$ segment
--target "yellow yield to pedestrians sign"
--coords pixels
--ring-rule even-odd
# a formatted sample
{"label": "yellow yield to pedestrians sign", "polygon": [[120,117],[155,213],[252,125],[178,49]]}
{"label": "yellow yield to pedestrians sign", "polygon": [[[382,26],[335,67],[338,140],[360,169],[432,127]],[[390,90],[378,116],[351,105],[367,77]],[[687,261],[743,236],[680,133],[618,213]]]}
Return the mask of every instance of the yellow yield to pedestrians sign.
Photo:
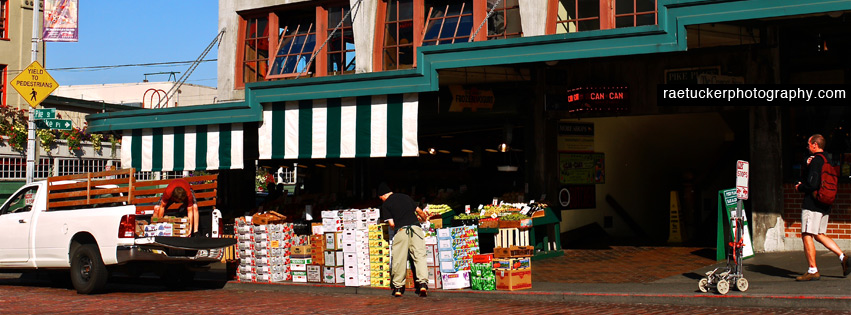
{"label": "yellow yield to pedestrians sign", "polygon": [[37,61],[32,63],[11,81],[12,86],[27,102],[31,107],[35,108],[55,90],[60,86]]}

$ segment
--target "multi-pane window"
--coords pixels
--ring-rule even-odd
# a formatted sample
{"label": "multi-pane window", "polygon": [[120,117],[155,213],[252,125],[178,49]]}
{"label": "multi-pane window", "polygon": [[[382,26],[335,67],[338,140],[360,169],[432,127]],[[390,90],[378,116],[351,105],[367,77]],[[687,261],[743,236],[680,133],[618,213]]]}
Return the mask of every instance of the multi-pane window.
{"label": "multi-pane window", "polygon": [[471,34],[473,27],[473,0],[467,0],[462,1],[454,0],[426,0],[425,7],[428,19],[425,29],[425,34],[422,42],[422,46],[457,43],[458,42],[467,42]]}
{"label": "multi-pane window", "polygon": [[8,11],[9,1],[7,0],[0,0],[0,39],[8,39],[8,19],[9,19],[8,15]]}
{"label": "multi-pane window", "polygon": [[381,58],[383,70],[387,70],[406,69],[414,67],[415,39],[414,35],[415,23],[414,15],[415,11],[414,0],[387,0],[384,20],[382,53]]}
{"label": "multi-pane window", "polygon": [[522,35],[521,30],[521,19],[519,7],[519,0],[503,0],[493,9],[494,5],[497,0],[487,0],[487,10],[494,9],[493,13],[487,22],[488,32],[487,39],[497,39],[519,37]]}
{"label": "multi-pane window", "polygon": [[269,47],[269,28],[268,17],[262,17],[248,18],[245,20],[246,24],[243,40],[243,68],[242,66],[243,83],[264,81],[268,69]]}
{"label": "multi-pane window", "polygon": [[614,0],[615,21],[616,27],[631,27],[645,25],[656,25],[656,9],[657,7],[656,0]]}
{"label": "multi-pane window", "polygon": [[278,78],[301,74],[303,75],[315,72],[315,64],[310,60],[317,45],[316,42],[317,28],[315,22],[316,19],[314,14],[311,13],[307,14],[292,14],[279,16],[279,41],[272,66],[268,78]]}
{"label": "multi-pane window", "polygon": [[336,27],[349,11],[349,6],[342,6],[338,7],[333,7],[329,8],[327,14],[328,28],[327,32],[329,39],[326,47],[328,60],[327,61],[327,74],[353,73],[355,70],[355,46],[351,15],[348,16],[337,31],[332,36],[333,27]]}
{"label": "multi-pane window", "polygon": [[580,31],[595,30],[600,29],[600,0],[557,0],[555,9],[556,13],[555,26],[554,34],[569,33]]}

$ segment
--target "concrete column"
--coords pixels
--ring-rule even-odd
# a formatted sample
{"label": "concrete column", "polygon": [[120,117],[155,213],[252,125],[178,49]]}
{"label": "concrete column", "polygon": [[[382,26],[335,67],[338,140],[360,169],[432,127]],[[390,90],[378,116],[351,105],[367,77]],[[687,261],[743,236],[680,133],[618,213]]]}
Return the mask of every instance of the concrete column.
{"label": "concrete column", "polygon": [[219,1],[219,5],[218,24],[219,30],[226,29],[221,41],[218,46],[217,59],[217,70],[218,74],[217,85],[217,100],[224,101],[234,99],[244,99],[243,90],[234,91],[235,84],[236,54],[238,43],[239,19],[236,10],[237,1]]}
{"label": "concrete column", "polygon": [[[753,243],[755,252],[780,251],[784,249],[782,239],[778,239],[776,233],[783,230],[782,220],[777,220],[782,217],[783,205],[782,180],[783,179],[782,168],[781,116],[778,107],[755,107],[751,112],[751,147],[750,176],[749,183],[750,191],[749,195],[753,209],[749,209],[752,219],[750,223],[753,230]],[[775,225],[780,224],[779,230]]]}
{"label": "concrete column", "polygon": [[519,0],[519,6],[521,18],[523,37],[546,35],[547,5],[548,1],[536,0]]}
{"label": "concrete column", "polygon": [[373,57],[375,38],[375,33],[377,9],[378,0],[362,0],[359,7],[355,7],[359,0],[349,0],[352,11],[353,34],[355,38],[356,66],[356,73],[361,73],[372,72]]}

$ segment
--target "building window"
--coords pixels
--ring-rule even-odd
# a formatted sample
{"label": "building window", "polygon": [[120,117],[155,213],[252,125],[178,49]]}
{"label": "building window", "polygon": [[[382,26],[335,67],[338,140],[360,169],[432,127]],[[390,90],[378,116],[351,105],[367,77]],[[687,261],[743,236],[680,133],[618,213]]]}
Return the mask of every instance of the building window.
{"label": "building window", "polygon": [[5,106],[7,105],[6,100],[6,88],[7,70],[7,66],[5,65],[0,65],[0,106],[6,107]]}
{"label": "building window", "polygon": [[657,24],[656,18],[657,6],[656,0],[614,0],[615,22],[616,27],[632,27],[646,25],[653,25]]}
{"label": "building window", "polygon": [[327,12],[327,28],[328,26],[327,34],[330,38],[326,47],[327,53],[327,74],[331,75],[355,72],[355,45],[351,16],[350,14],[333,35],[331,33],[349,11],[349,6],[330,7]]}
{"label": "building window", "polygon": [[579,31],[596,30],[600,29],[600,10],[601,0],[552,0],[550,7],[550,15],[556,15],[549,27],[551,29],[550,33],[556,34],[571,33]]}
{"label": "building window", "polygon": [[316,44],[317,40],[316,17],[313,12],[293,12],[289,12],[278,15],[279,23],[279,35],[280,41],[277,43],[275,57],[271,70],[267,78],[270,79],[309,74],[315,73],[315,64],[310,60],[317,46]]}
{"label": "building window", "polygon": [[0,0],[0,38],[5,40],[9,39],[8,34],[8,12],[9,0]]}
{"label": "building window", "polygon": [[267,70],[269,51],[269,25],[267,17],[245,18],[245,30],[243,40],[243,48],[242,83],[247,83],[260,81],[264,81]]}
{"label": "building window", "polygon": [[[487,39],[498,39],[518,37],[522,37],[521,26],[521,19],[518,0],[504,0],[499,3],[488,20],[488,32]],[[487,0],[487,11],[492,9],[496,0]]]}
{"label": "building window", "polygon": [[457,43],[458,42],[468,42],[473,28],[473,0],[462,1],[442,0],[434,0],[430,1],[426,0],[425,7],[427,11],[428,20],[426,25],[424,38],[422,42],[422,46]]}
{"label": "building window", "polygon": [[381,34],[376,34],[382,41],[380,45],[381,55],[377,60],[380,61],[380,69],[375,70],[387,70],[408,69],[415,66],[415,46],[417,46],[417,39],[414,35],[418,29],[416,21],[422,21],[422,18],[415,19],[415,13],[422,13],[414,7],[421,7],[421,2],[415,3],[415,0],[387,0],[380,3],[383,9],[378,12],[383,12],[383,23],[383,27],[379,30]]}

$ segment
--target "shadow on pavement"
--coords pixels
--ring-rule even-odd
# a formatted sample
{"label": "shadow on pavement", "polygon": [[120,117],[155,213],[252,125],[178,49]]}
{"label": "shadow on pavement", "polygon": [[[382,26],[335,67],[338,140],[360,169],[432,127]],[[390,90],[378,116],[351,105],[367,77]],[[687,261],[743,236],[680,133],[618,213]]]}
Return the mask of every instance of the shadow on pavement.
{"label": "shadow on pavement", "polygon": [[[224,276],[218,277],[219,276],[202,275],[184,287],[166,287],[158,277],[148,276],[131,277],[111,275],[105,288],[100,294],[117,293],[149,293],[167,291],[196,291],[216,289],[221,289],[227,284],[227,280],[223,280]],[[9,275],[0,278],[0,286],[40,287],[45,288],[52,288],[74,290],[69,281],[68,282],[51,280],[45,273],[37,272],[25,272],[16,277]]]}
{"label": "shadow on pavement", "polygon": [[800,273],[777,267],[768,265],[745,265],[745,270],[747,271],[759,273],[766,275],[785,278],[789,278],[793,279],[799,275]]}
{"label": "shadow on pavement", "polygon": [[705,277],[705,275],[699,274],[694,272],[690,272],[688,273],[684,273],[681,275],[687,278],[695,280],[699,280]]}
{"label": "shadow on pavement", "polygon": [[714,260],[716,259],[716,249],[712,248],[704,248],[691,252],[691,254],[704,258]]}

